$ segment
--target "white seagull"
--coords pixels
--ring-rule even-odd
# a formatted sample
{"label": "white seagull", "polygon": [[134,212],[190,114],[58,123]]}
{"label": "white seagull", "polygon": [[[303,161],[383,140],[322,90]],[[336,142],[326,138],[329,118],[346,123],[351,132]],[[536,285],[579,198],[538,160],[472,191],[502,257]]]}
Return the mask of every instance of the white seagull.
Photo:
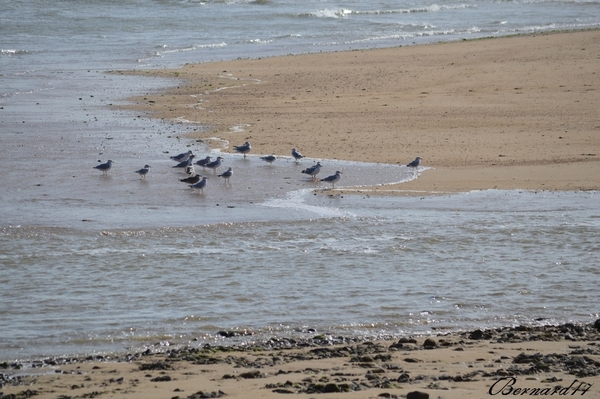
{"label": "white seagull", "polygon": [[184,161],[183,161],[172,167],[175,168],[186,168],[192,164],[193,158],[196,157],[192,154],[190,154],[188,158]]}
{"label": "white seagull", "polygon": [[169,158],[175,161],[180,162],[186,161],[192,154],[192,152],[191,150],[187,151],[187,152],[179,154],[175,156],[172,156]]}
{"label": "white seagull", "polygon": [[421,158],[419,157],[415,157],[417,158],[405,166],[409,167],[413,167],[415,168],[419,166],[420,164]]}
{"label": "white seagull", "polygon": [[[106,163],[100,164],[96,166],[93,167],[103,172],[103,175],[106,175],[107,173],[111,168],[113,162],[112,160],[108,160]],[[100,160],[99,162],[101,162]]]}
{"label": "white seagull", "polygon": [[204,167],[210,162],[211,162],[211,158],[212,157],[208,156],[206,158],[199,160],[194,164]]}
{"label": "white seagull", "polygon": [[249,142],[247,140],[243,145],[237,146],[234,147],[235,151],[243,154],[244,156],[244,158],[246,158],[246,154],[250,152],[251,150],[251,146]]}
{"label": "white seagull", "polygon": [[340,180],[342,172],[338,171],[337,170],[335,174],[322,179],[320,180],[324,182],[332,183],[332,187],[334,190],[335,186],[335,183]]}
{"label": "white seagull", "polygon": [[222,157],[218,156],[216,160],[206,164],[205,167],[210,168],[208,169],[213,169],[215,172],[216,174],[216,169],[221,166],[221,162],[223,159]]}
{"label": "white seagull", "polygon": [[189,176],[193,176],[197,173],[195,173],[195,169],[193,165],[190,165],[185,168],[185,173]]}
{"label": "white seagull", "polygon": [[311,167],[302,170],[302,173],[307,174],[311,176],[313,181],[316,180],[316,176],[320,171],[321,166],[320,162],[317,162],[317,164]]}
{"label": "white seagull", "polygon": [[305,157],[300,153],[298,152],[296,148],[293,148],[292,151],[292,155],[296,162],[297,162],[301,161],[299,160]]}
{"label": "white seagull", "polygon": [[203,195],[203,190],[206,185],[206,181],[207,179],[206,177],[202,177],[202,180],[201,180],[197,183],[189,186],[193,189],[200,190],[202,193]]}
{"label": "white seagull", "polygon": [[145,165],[144,168],[140,169],[134,172],[138,174],[139,174],[141,179],[145,179],[145,178],[149,171],[150,166],[149,165]]}
{"label": "white seagull", "polygon": [[266,156],[259,158],[262,160],[271,164],[276,160],[276,157],[273,155],[268,155],[270,156]]}
{"label": "white seagull", "polygon": [[228,170],[217,176],[222,177],[223,177],[225,181],[225,184],[229,184],[229,178],[232,176],[233,172],[231,167],[229,167]]}

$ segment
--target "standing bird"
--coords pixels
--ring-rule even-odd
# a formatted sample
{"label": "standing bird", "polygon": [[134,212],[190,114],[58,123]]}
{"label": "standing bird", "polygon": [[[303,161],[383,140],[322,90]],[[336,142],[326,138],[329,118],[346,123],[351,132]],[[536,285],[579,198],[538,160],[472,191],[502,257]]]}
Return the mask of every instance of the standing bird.
{"label": "standing bird", "polygon": [[195,169],[193,165],[190,165],[185,168],[185,173],[189,176],[193,176],[197,173],[195,173]]}
{"label": "standing bird", "polygon": [[193,184],[197,183],[200,179],[201,176],[197,174],[193,176],[192,176],[182,179],[180,179],[180,181],[188,184]]}
{"label": "standing bird", "polygon": [[206,164],[205,167],[210,168],[208,169],[213,169],[215,172],[216,174],[216,169],[221,166],[221,162],[223,159],[222,157],[218,156],[216,160]]}
{"label": "standing bird", "polygon": [[203,168],[211,161],[211,157],[209,156],[206,157],[206,158],[199,160],[194,164],[204,167]]}
{"label": "standing bird", "polygon": [[206,181],[207,179],[208,178],[204,177],[197,183],[189,186],[193,189],[200,190],[202,193],[203,195],[203,190],[206,185]]}
{"label": "standing bird", "polygon": [[149,165],[145,165],[144,168],[140,169],[134,172],[138,174],[139,174],[141,179],[144,180],[149,171],[150,166]]}
{"label": "standing bird", "polygon": [[[107,175],[107,173],[111,168],[113,162],[112,160],[108,160],[106,163],[100,164],[96,166],[93,167],[103,172],[103,175]],[[100,160],[99,162],[101,162]]]}
{"label": "standing bird", "polygon": [[251,150],[251,146],[249,142],[247,140],[243,145],[237,146],[234,147],[234,150],[239,153],[241,153],[244,155],[244,159],[246,158],[246,154],[250,152]]}
{"label": "standing bird", "polygon": [[232,176],[233,172],[231,167],[229,167],[228,170],[217,176],[222,177],[223,177],[225,181],[225,184],[229,184],[229,178]]}
{"label": "standing bird", "polygon": [[186,168],[192,164],[193,158],[196,157],[192,154],[184,161],[183,161],[172,167],[175,168]]}
{"label": "standing bird", "polygon": [[268,155],[270,156],[266,156],[259,158],[262,160],[269,163],[271,165],[276,159],[277,158],[273,155]]}
{"label": "standing bird", "polygon": [[413,161],[406,165],[407,167],[411,167],[415,168],[419,166],[420,164],[421,159],[420,157],[416,157]]}
{"label": "standing bird", "polygon": [[293,148],[292,151],[292,155],[296,162],[297,164],[304,156],[300,153],[298,152],[296,148]]}
{"label": "standing bird", "polygon": [[332,183],[332,187],[334,190],[335,186],[335,183],[340,180],[342,172],[338,171],[337,170],[335,174],[322,179],[320,180],[324,182]]}
{"label": "standing bird", "polygon": [[175,156],[172,156],[169,158],[177,162],[181,162],[185,161],[192,155],[192,151],[191,150],[187,151],[187,152],[179,154]]}
{"label": "standing bird", "polygon": [[302,170],[302,173],[307,174],[311,176],[313,181],[317,180],[316,179],[316,176],[320,171],[322,164],[321,166],[320,162],[317,162],[317,164],[311,167]]}

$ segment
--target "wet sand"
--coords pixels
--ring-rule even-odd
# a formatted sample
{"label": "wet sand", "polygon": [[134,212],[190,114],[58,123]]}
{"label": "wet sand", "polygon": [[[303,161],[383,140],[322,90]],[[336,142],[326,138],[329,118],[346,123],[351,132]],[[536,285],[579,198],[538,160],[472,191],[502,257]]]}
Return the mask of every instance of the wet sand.
{"label": "wet sand", "polygon": [[600,321],[589,325],[564,324],[559,326],[523,327],[473,331],[429,337],[411,337],[390,341],[356,341],[321,334],[302,341],[281,339],[250,347],[220,347],[186,348],[159,353],[149,350],[142,354],[107,357],[98,356],[87,359],[57,358],[38,363],[35,369],[19,370],[8,364],[1,381],[0,397],[73,398],[78,397],[123,398],[279,398],[288,396],[306,398],[403,398],[413,391],[429,395],[419,397],[448,399],[497,397],[520,395],[543,397],[582,396],[592,398],[598,396],[600,384]]}
{"label": "wet sand", "polygon": [[181,85],[167,92],[153,93],[134,99],[129,107],[147,115],[180,123],[196,122],[209,128],[205,131],[200,129],[190,136],[226,152],[248,140],[255,154],[289,155],[292,147],[313,158],[350,160],[404,165],[420,155],[423,159],[422,165],[434,168],[421,174],[417,180],[402,184],[374,188],[378,193],[439,193],[489,189],[568,190],[596,190],[600,188],[600,123],[597,106],[600,102],[600,30],[496,38],[416,46],[231,61],[186,66],[177,71],[143,71],[143,75],[182,78]]}

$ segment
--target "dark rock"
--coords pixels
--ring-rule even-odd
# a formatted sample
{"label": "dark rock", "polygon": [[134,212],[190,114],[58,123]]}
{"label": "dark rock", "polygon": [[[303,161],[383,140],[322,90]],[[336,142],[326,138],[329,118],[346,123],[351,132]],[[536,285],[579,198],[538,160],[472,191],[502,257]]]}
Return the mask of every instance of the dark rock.
{"label": "dark rock", "polygon": [[332,393],[341,392],[341,390],[339,386],[337,384],[333,383],[327,383],[323,389],[324,394],[325,393]]}
{"label": "dark rock", "polygon": [[261,374],[259,370],[254,370],[252,371],[240,374],[240,377],[246,379],[251,379],[260,378],[261,376]]}
{"label": "dark rock", "polygon": [[408,343],[415,344],[417,343],[416,339],[412,338],[408,338],[404,337],[399,339],[398,343],[402,343],[404,344]]}
{"label": "dark rock", "polygon": [[474,340],[481,340],[483,337],[483,331],[479,329],[477,330],[475,330],[469,334],[469,339]]}
{"label": "dark rock", "polygon": [[168,375],[162,375],[164,376],[159,376],[152,379],[149,381],[156,382],[165,382],[170,381],[173,379]]}
{"label": "dark rock", "polygon": [[436,347],[437,345],[436,341],[435,340],[431,338],[427,338],[424,342],[423,347],[426,349],[431,349]]}
{"label": "dark rock", "polygon": [[163,362],[159,361],[157,362],[149,363],[145,363],[140,365],[140,369],[141,371],[150,370],[173,370],[173,368],[170,364]]}
{"label": "dark rock", "polygon": [[429,399],[429,394],[424,392],[418,391],[411,391],[413,392],[409,392],[406,397],[408,399]]}

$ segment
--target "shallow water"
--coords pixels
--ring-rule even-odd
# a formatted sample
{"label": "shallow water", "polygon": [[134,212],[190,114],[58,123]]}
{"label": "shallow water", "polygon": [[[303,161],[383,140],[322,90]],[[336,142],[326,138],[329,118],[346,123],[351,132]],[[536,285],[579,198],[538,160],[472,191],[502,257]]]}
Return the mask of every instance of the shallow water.
{"label": "shallow water", "polygon": [[[86,1],[85,5],[68,0],[44,2],[24,0],[8,2],[0,8],[0,165],[0,274],[0,360],[29,359],[44,356],[137,350],[148,345],[222,343],[318,333],[376,337],[519,324],[594,320],[599,317],[597,303],[599,214],[596,193],[549,193],[488,191],[427,198],[375,198],[364,194],[327,196],[319,191],[329,185],[311,182],[299,171],[319,160],[324,166],[319,178],[343,170],[340,187],[401,182],[432,171],[422,167],[418,172],[399,166],[308,159],[296,166],[286,154],[270,166],[253,156],[226,155],[224,165],[235,169],[230,187],[211,172],[198,170],[211,178],[202,195],[178,181],[183,175],[168,157],[191,148],[199,158],[209,153],[201,144],[187,139],[185,134],[204,127],[179,122],[149,120],[115,109],[126,97],[154,91],[179,82],[106,73],[111,70],[174,67],[191,62],[404,45],[553,30],[600,27],[599,1],[360,2],[312,1]],[[218,330],[248,330],[254,335],[232,339],[220,338]],[[116,162],[106,178],[92,166],[109,158]],[[147,181],[141,181],[134,171],[146,164],[152,165]]]}

